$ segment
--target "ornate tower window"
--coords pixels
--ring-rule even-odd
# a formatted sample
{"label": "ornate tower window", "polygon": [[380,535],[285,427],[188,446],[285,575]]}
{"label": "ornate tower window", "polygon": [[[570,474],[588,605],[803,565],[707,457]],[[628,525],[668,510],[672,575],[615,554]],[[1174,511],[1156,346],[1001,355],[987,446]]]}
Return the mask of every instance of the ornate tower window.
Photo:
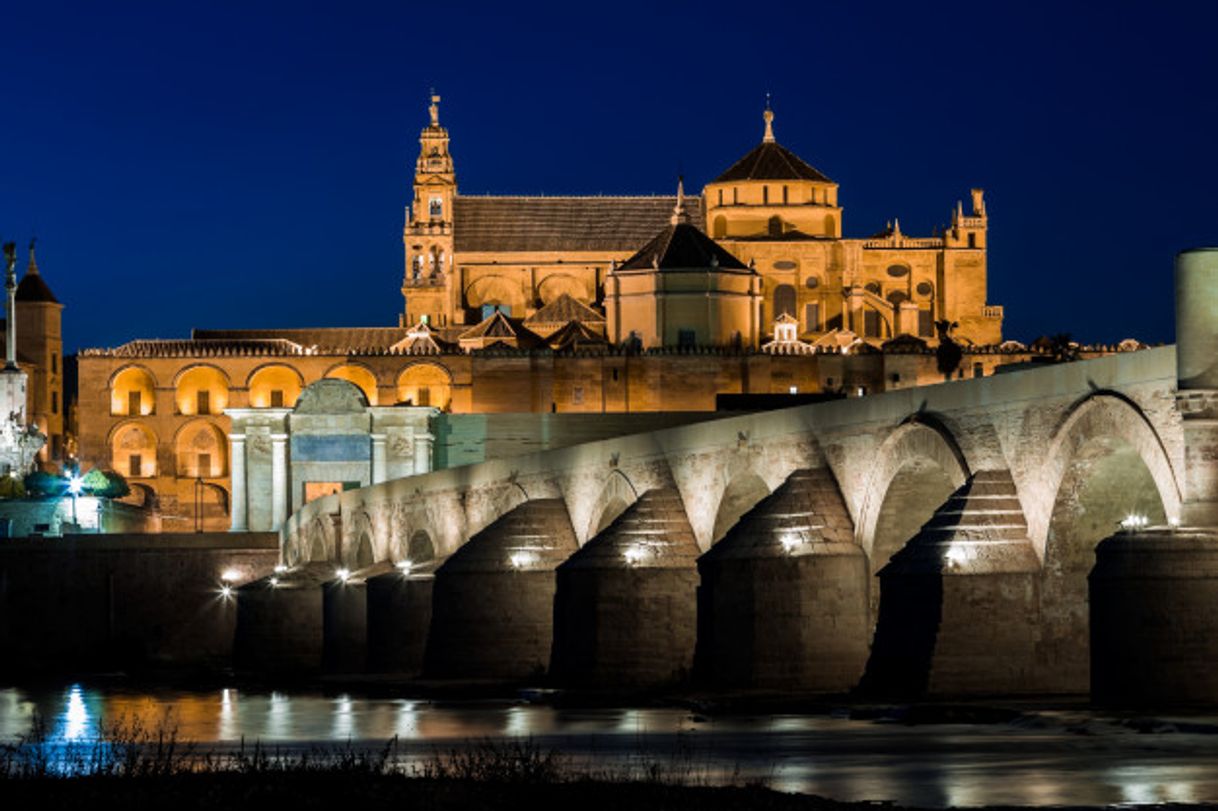
{"label": "ornate tower window", "polygon": [[433,218],[443,218],[443,198],[438,196],[432,196],[429,201],[429,216]]}

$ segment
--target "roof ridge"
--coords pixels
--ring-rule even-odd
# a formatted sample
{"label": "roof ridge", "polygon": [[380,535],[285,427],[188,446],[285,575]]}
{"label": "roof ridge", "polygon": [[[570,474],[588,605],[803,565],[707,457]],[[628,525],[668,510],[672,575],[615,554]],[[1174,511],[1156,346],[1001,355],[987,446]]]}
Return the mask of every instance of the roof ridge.
{"label": "roof ridge", "polygon": [[463,193],[454,196],[458,198],[489,199],[528,199],[551,200],[580,199],[635,199],[644,200],[675,199],[677,195],[656,193],[648,194],[558,194],[554,195],[544,194],[514,194],[478,193],[469,194]]}

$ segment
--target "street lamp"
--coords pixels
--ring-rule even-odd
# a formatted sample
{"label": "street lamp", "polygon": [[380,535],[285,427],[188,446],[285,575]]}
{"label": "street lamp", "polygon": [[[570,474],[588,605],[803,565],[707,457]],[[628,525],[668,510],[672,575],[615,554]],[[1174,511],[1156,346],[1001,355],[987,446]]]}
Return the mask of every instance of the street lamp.
{"label": "street lamp", "polygon": [[72,500],[72,522],[76,531],[79,531],[77,511],[77,502],[78,496],[83,492],[83,479],[79,476],[74,474],[70,476],[68,483],[68,491]]}

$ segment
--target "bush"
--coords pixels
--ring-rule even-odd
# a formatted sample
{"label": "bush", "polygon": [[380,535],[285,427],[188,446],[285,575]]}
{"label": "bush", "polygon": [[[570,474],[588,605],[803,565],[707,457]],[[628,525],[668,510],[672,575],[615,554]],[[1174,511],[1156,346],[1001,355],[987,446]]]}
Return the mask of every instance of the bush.
{"label": "bush", "polygon": [[0,476],[0,499],[20,498],[26,495],[26,489],[21,479],[14,476]]}
{"label": "bush", "polygon": [[130,494],[130,488],[125,478],[116,472],[103,470],[99,468],[94,468],[82,478],[82,489],[95,496],[113,499],[121,498]]}
{"label": "bush", "polygon": [[67,492],[68,482],[65,477],[43,471],[36,471],[26,476],[24,482],[24,487],[27,493],[34,496],[48,496],[52,497],[61,496]]}

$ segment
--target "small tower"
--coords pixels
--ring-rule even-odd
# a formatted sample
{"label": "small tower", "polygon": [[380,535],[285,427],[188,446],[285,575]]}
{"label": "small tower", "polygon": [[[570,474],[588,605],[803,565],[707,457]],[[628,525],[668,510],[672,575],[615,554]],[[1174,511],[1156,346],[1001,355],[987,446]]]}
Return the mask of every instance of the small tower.
{"label": "small tower", "polygon": [[62,459],[65,422],[64,418],[62,352],[62,306],[40,272],[35,253],[36,241],[31,239],[27,269],[16,289],[15,300],[16,321],[21,338],[21,356],[29,361],[32,366],[28,383],[29,422],[39,428],[47,437],[47,445],[41,458],[45,461],[58,462]]}
{"label": "small tower", "polygon": [[405,267],[403,290],[405,301],[403,321],[407,327],[425,319],[441,325],[454,310],[455,304],[449,300],[456,286],[450,283],[452,264],[454,205],[457,189],[453,159],[449,150],[449,133],[439,122],[439,104],[442,98],[433,91],[430,100],[428,125],[422,130],[420,137],[420,152],[416,162],[413,192],[413,204],[408,211],[404,231]]}

